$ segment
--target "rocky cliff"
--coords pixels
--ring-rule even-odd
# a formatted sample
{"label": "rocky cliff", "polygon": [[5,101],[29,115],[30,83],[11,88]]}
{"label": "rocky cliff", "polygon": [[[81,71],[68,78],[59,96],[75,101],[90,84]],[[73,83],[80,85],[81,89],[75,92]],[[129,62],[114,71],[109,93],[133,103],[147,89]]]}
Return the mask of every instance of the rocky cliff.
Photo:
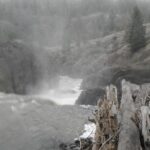
{"label": "rocky cliff", "polygon": [[[89,91],[92,89],[98,89],[103,91],[104,87],[112,83],[115,84],[120,90],[120,81],[123,79],[127,79],[127,80],[140,85],[141,84],[150,82],[150,71],[149,67],[150,63],[150,50],[149,33],[150,35],[149,29],[149,25],[147,25],[147,46],[136,53],[132,54],[130,50],[129,46],[124,40],[124,32],[122,32],[110,35],[105,37],[101,39],[97,39],[89,42],[90,43],[85,46],[81,48],[85,51],[87,51],[83,54],[75,64],[74,67],[80,70],[80,71],[84,76],[84,80],[82,85],[82,89],[85,91]],[[86,98],[85,96],[85,101],[81,100],[81,98],[79,98],[77,103],[85,103],[83,104],[90,103],[88,102],[90,101],[86,102]],[[97,99],[95,98],[92,100],[96,102],[89,102],[92,103],[90,104],[96,103]],[[81,67],[78,66],[80,65]]]}

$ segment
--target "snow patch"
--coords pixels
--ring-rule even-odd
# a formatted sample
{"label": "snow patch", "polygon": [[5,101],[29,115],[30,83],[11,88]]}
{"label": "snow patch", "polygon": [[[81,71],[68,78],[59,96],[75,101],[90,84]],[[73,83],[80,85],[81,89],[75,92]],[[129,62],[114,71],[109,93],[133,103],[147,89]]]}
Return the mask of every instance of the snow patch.
{"label": "snow patch", "polygon": [[95,134],[96,130],[96,125],[93,123],[89,123],[91,124],[85,124],[84,126],[84,130],[83,134],[79,137],[82,139],[90,138],[94,139]]}
{"label": "snow patch", "polygon": [[80,107],[87,109],[88,109],[92,106],[90,105],[80,105]]}

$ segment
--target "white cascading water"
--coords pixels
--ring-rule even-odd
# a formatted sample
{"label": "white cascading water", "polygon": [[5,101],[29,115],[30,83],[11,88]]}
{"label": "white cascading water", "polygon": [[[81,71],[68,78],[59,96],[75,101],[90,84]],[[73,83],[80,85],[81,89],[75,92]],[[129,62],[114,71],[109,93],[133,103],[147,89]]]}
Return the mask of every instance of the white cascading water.
{"label": "white cascading water", "polygon": [[80,88],[82,81],[82,79],[74,79],[67,76],[61,76],[60,75],[59,80],[58,86],[52,89],[49,89],[46,87],[41,90],[40,91],[39,96],[43,98],[50,99],[56,103],[56,104],[63,105],[74,105],[81,92]]}

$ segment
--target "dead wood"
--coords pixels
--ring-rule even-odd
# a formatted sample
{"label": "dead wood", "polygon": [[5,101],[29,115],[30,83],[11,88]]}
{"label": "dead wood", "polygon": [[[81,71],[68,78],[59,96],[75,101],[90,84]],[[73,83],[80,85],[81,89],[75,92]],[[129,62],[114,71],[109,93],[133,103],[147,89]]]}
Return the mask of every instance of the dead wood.
{"label": "dead wood", "polygon": [[121,131],[119,137],[119,141],[118,150],[141,150],[141,146],[139,130],[137,126],[133,120],[130,118],[134,118],[132,117],[135,116],[136,110],[132,96],[132,92],[131,91],[134,87],[129,82],[123,81],[122,84],[122,92],[121,109],[122,113],[121,120]]}
{"label": "dead wood", "polygon": [[94,139],[81,139],[80,142],[80,150],[150,150],[150,91],[150,86],[144,85],[140,86],[126,82],[124,79],[122,82],[122,96],[121,103],[122,104],[118,103],[117,90],[115,86],[111,85],[106,88],[106,96],[98,101],[97,105],[97,109],[93,113],[93,118],[88,118],[89,121],[96,124],[96,130]]}
{"label": "dead wood", "polygon": [[106,95],[103,100],[99,100],[98,103],[98,110],[95,115],[96,125],[95,141],[93,146],[92,150],[117,150],[117,140],[116,135],[119,127],[118,126],[117,115],[118,109],[117,92],[116,88],[113,86],[111,86],[106,88]]}

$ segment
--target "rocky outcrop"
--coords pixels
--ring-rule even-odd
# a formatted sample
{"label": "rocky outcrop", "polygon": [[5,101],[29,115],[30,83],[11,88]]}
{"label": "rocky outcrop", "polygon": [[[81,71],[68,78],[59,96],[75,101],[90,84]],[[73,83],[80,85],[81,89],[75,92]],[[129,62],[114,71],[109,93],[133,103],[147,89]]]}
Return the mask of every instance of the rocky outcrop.
{"label": "rocky outcrop", "polygon": [[77,101],[76,100],[76,104],[78,104],[89,105],[87,104],[96,105],[97,103],[97,102],[102,95],[104,95],[105,91],[102,89],[88,89],[84,91],[83,90]]}
{"label": "rocky outcrop", "polygon": [[[83,75],[84,80],[82,85],[82,89],[86,90],[91,89],[95,89],[99,88],[103,89],[108,85],[113,84],[117,86],[119,90],[120,88],[119,94],[120,100],[121,98],[121,90],[120,86],[122,78],[123,79],[125,79],[133,83],[139,84],[148,83],[150,82],[150,71],[149,67],[150,63],[150,53],[149,49],[150,49],[149,39],[148,34],[149,36],[149,27],[147,24],[147,46],[144,48],[135,53],[131,53],[130,49],[128,45],[124,40],[124,33],[122,32],[110,35],[103,38],[94,40],[90,42],[86,45],[86,51],[75,65],[77,67],[79,67],[79,63],[80,61],[81,70],[83,69],[84,70]],[[82,104],[83,101],[79,102],[80,100],[77,102]],[[84,97],[85,101],[86,101],[87,97]],[[92,102],[88,104],[92,104]],[[81,48],[84,49],[84,47]],[[99,43],[98,45],[96,44]]]}

